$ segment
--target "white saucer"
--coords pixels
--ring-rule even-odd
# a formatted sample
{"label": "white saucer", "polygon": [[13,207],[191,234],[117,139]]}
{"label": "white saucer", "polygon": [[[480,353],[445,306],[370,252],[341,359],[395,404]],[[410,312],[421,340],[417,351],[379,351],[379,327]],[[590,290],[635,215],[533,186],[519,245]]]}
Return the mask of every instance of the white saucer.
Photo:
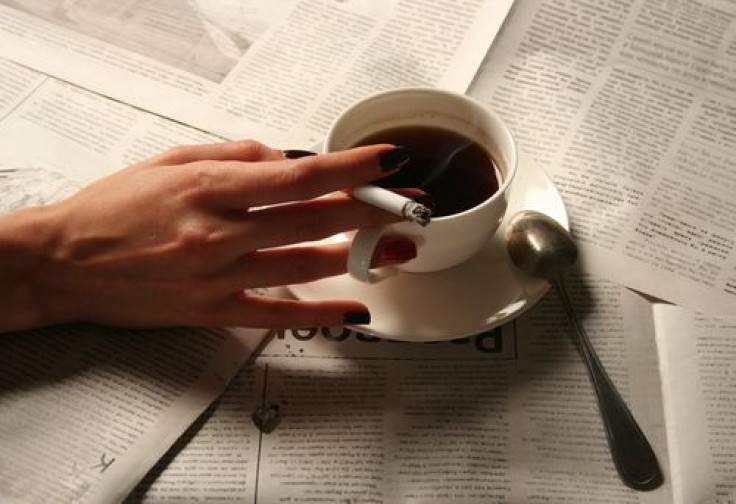
{"label": "white saucer", "polygon": [[520,210],[536,210],[549,215],[568,228],[568,217],[562,199],[549,175],[526,155],[520,153],[519,164],[506,218],[484,249],[477,255],[459,266],[435,273],[398,273],[375,284],[365,284],[345,275],[287,287],[293,295],[304,300],[352,299],[362,302],[369,308],[372,320],[370,325],[355,326],[350,328],[364,333],[397,340],[416,341],[434,341],[452,339],[484,332],[509,321],[534,305],[549,290],[549,284],[517,270],[510,262],[502,239],[508,219]]}

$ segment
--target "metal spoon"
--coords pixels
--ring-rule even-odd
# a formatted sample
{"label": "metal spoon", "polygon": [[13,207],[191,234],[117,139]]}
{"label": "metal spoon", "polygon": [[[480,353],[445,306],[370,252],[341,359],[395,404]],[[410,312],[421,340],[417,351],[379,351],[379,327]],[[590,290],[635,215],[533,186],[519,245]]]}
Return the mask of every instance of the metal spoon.
{"label": "metal spoon", "polygon": [[587,367],[597,398],[614,466],[625,485],[638,490],[652,490],[662,485],[663,477],[657,459],[649,443],[604,369],[595,352],[582,325],[576,315],[562,279],[561,271],[574,264],[577,258],[577,248],[570,234],[558,222],[543,214],[532,211],[523,211],[513,216],[507,227],[506,234],[507,249],[512,262],[519,268],[534,276],[546,279],[556,287],[566,311],[576,330],[576,345]]}

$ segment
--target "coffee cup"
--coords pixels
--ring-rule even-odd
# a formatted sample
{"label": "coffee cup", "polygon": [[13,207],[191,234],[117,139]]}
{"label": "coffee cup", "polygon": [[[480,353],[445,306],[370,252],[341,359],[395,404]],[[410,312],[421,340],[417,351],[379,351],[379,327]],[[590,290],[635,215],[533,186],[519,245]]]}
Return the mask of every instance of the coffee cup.
{"label": "coffee cup", "polygon": [[503,219],[517,166],[517,148],[511,131],[502,119],[486,106],[467,96],[434,88],[403,88],[374,95],[359,101],[345,110],[330,127],[323,145],[325,152],[334,152],[362,145],[388,143],[405,147],[410,154],[410,161],[394,174],[374,183],[389,188],[417,187],[427,192],[435,202],[432,220],[426,227],[407,221],[383,227],[359,229],[354,235],[348,256],[348,272],[353,278],[365,282],[375,282],[386,276],[386,271],[371,271],[370,264],[377,245],[382,236],[389,234],[404,235],[417,244],[417,258],[395,267],[405,272],[424,273],[446,269],[462,263],[480,251],[495,232]]}

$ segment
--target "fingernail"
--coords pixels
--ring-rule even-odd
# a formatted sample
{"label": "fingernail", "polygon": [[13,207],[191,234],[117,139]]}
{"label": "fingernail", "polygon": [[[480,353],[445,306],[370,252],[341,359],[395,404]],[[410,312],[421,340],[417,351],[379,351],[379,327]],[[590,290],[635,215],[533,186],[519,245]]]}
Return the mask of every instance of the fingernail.
{"label": "fingernail", "polygon": [[317,155],[317,153],[310,151],[294,149],[287,150],[282,151],[283,156],[287,159],[298,159],[304,157],[312,156]]}
{"label": "fingernail", "polygon": [[369,324],[371,320],[370,312],[366,311],[351,311],[345,313],[343,321],[344,324]]}
{"label": "fingernail", "polygon": [[405,262],[417,257],[417,251],[416,244],[411,240],[407,238],[397,238],[384,242],[380,247],[378,251],[378,264],[383,265],[392,264]]}
{"label": "fingernail", "polygon": [[397,147],[379,154],[379,164],[383,172],[399,168],[406,164],[410,159],[409,151],[405,147],[397,146]]}

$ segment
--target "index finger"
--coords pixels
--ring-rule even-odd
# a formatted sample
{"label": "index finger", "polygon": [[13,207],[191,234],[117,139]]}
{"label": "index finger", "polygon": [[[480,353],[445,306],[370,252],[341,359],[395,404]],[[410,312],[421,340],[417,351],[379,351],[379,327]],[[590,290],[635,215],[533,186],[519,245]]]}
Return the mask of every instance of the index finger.
{"label": "index finger", "polygon": [[285,160],[256,163],[225,162],[208,165],[208,194],[217,204],[233,208],[269,205],[291,201],[310,199],[332,192],[365,184],[394,172],[409,160],[407,149],[387,144],[380,144],[291,160]]}
{"label": "index finger", "polygon": [[253,140],[240,140],[236,141],[209,144],[191,145],[178,145],[139,163],[138,166],[155,166],[184,164],[199,161],[242,161],[246,162],[265,161],[270,161],[282,159],[281,151],[272,148]]}

